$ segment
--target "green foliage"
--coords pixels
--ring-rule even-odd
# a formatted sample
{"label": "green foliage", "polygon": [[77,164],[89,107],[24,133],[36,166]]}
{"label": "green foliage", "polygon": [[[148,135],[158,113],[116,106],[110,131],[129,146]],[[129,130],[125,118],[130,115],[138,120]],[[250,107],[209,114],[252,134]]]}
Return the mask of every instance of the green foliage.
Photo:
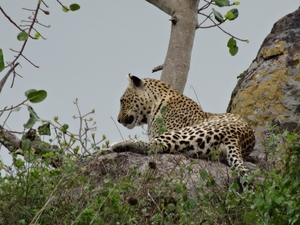
{"label": "green foliage", "polygon": [[79,5],[75,3],[73,5],[72,3],[69,7],[67,6],[62,6],[62,8],[63,12],[74,11],[76,11],[80,9],[80,5]]}
{"label": "green foliage", "polygon": [[230,38],[228,41],[227,46],[229,49],[229,51],[232,56],[236,55],[238,51],[238,47],[236,43],[236,40],[234,38]]}
{"label": "green foliage", "polygon": [[38,32],[36,32],[34,36],[37,40],[38,39],[41,37],[41,34]]}
{"label": "green foliage", "polygon": [[28,36],[28,33],[24,31],[20,32],[17,36],[17,38],[19,41],[23,41],[27,40]]}
{"label": "green foliage", "polygon": [[228,11],[224,17],[229,20],[233,20],[237,18],[239,14],[237,9],[230,9],[232,10]]}
{"label": "green foliage", "polygon": [[25,95],[31,103],[37,103],[41,102],[46,99],[47,95],[47,92],[44,90],[39,90],[31,89],[27,91],[26,90]]}
{"label": "green foliage", "polygon": [[[228,20],[230,21],[234,20],[239,17],[239,13],[238,9],[235,8],[228,10],[224,16],[218,11],[213,8],[212,9],[212,14],[214,15],[214,19],[219,23],[213,22],[214,25],[212,26],[216,26],[219,27],[222,31],[228,34],[228,32],[226,32],[221,28],[220,28],[220,24],[223,23]],[[236,45],[236,40],[242,41],[245,42],[250,42],[246,39],[243,39],[243,40],[234,36],[230,34],[229,34],[231,37],[228,42],[227,45],[229,49],[229,53],[233,56],[237,54],[238,50],[237,43]],[[240,4],[240,2],[236,2],[230,3],[230,1],[228,0],[213,0],[212,4],[217,6],[221,8],[222,7],[230,7],[235,5],[236,6]],[[211,13],[209,16],[210,17]]]}
{"label": "green foliage", "polygon": [[0,49],[0,72],[2,72],[5,67],[3,53],[2,49]]}
{"label": "green foliage", "polygon": [[51,123],[47,122],[38,127],[38,131],[39,135],[51,135],[50,124]]}
{"label": "green foliage", "polygon": [[212,10],[216,20],[221,23],[225,22],[224,21],[224,19],[221,13],[213,9]]}
{"label": "green foliage", "polygon": [[[300,224],[300,205],[298,204],[300,201],[300,194],[299,190],[300,182],[300,147],[299,142],[300,138],[299,135],[289,133],[285,136],[277,136],[277,138],[285,138],[284,146],[277,149],[271,148],[272,152],[274,155],[273,162],[276,167],[272,169],[266,175],[265,179],[257,192],[257,195],[255,196],[251,206],[251,210],[245,216],[252,219],[246,221],[249,225],[253,220],[258,224]],[[278,160],[278,156],[282,159],[283,160]]]}
{"label": "green foliage", "polygon": [[[227,20],[235,20],[238,16],[239,14],[238,9],[235,8],[228,11],[223,17],[221,13],[217,11],[213,8],[212,7],[212,11],[216,20],[220,23],[222,23],[226,21]],[[235,2],[232,4],[231,5],[229,0],[214,0],[215,5],[217,5],[219,7],[225,7],[233,5],[239,5],[239,2]]]}
{"label": "green foliage", "polygon": [[76,4],[71,4],[70,7],[71,12],[72,11],[76,11],[80,9],[80,5]]}
{"label": "green foliage", "polygon": [[230,1],[228,0],[214,0],[215,4],[220,7],[226,6],[230,6]]}
{"label": "green foliage", "polygon": [[165,115],[168,109],[167,106],[162,106],[161,111],[161,117],[158,117],[156,120],[158,127],[158,134],[160,135],[164,133],[167,129],[167,128],[164,123],[165,117]]}
{"label": "green foliage", "polygon": [[[149,163],[149,169],[142,173],[137,172],[136,167],[132,167],[128,174],[117,179],[109,176],[92,173],[86,173],[86,168],[77,163],[78,157],[74,154],[64,154],[70,145],[60,145],[65,151],[57,151],[51,154],[44,152],[42,163],[40,156],[34,154],[30,140],[24,140],[21,151],[27,154],[24,160],[13,153],[13,167],[3,166],[7,174],[0,176],[0,224],[75,224],[79,225],[92,224],[185,224],[231,224],[235,225],[260,224],[300,224],[300,194],[299,190],[300,180],[300,148],[298,135],[288,133],[286,134],[276,134],[270,137],[270,146],[268,155],[270,162],[274,167],[267,170],[256,170],[249,175],[248,180],[253,183],[255,189],[240,193],[238,182],[232,182],[227,190],[219,187],[213,176],[205,170],[200,170],[196,191],[191,195],[184,181],[186,173],[174,175],[171,170],[165,178],[156,173],[157,167],[154,162]],[[50,163],[55,154],[63,154],[65,159],[61,167],[53,168]],[[190,171],[193,165],[187,165],[179,164],[180,171]]]}
{"label": "green foliage", "polygon": [[36,122],[40,120],[39,116],[37,114],[31,106],[27,106],[27,108],[29,112],[29,119],[25,125],[24,123],[24,127],[27,128],[32,128],[35,124]]}

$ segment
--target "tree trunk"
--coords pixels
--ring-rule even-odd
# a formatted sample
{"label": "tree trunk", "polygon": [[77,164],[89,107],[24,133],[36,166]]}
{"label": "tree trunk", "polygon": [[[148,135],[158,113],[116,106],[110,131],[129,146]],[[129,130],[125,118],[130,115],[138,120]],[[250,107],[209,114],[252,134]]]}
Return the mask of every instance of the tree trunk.
{"label": "tree trunk", "polygon": [[190,66],[191,55],[192,51],[195,34],[198,23],[198,10],[199,0],[188,1],[184,0],[171,1],[165,0],[146,0],[150,3],[154,5],[171,16],[171,32],[169,44],[168,49],[164,63],[162,72],[161,76],[161,80],[169,84],[175,89],[181,93],[183,93],[187,78]]}

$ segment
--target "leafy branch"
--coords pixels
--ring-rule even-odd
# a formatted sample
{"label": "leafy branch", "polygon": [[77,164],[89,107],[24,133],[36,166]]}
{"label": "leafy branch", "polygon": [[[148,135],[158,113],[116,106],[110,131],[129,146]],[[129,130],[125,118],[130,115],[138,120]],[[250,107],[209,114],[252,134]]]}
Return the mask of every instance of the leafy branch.
{"label": "leafy branch", "polygon": [[[238,48],[236,42],[236,40],[243,42],[250,42],[246,39],[242,39],[235,36],[230,33],[222,28],[221,26],[224,22],[229,21],[235,20],[238,16],[239,14],[238,9],[234,8],[229,10],[224,16],[219,12],[213,8],[212,7],[211,12],[207,13],[203,11],[210,9],[210,6],[224,7],[228,7],[235,6],[239,5],[239,2],[235,2],[231,3],[230,2],[229,0],[209,0],[211,1],[204,0],[205,4],[201,7],[198,10],[198,14],[204,17],[203,21],[202,22],[198,24],[197,29],[202,28],[200,29],[204,29],[216,27],[222,31],[222,32],[231,37],[228,42],[227,46],[229,49],[230,54],[233,56],[238,52]],[[208,21],[212,23],[209,25],[203,25],[208,22]],[[214,18],[211,17],[214,16]]]}

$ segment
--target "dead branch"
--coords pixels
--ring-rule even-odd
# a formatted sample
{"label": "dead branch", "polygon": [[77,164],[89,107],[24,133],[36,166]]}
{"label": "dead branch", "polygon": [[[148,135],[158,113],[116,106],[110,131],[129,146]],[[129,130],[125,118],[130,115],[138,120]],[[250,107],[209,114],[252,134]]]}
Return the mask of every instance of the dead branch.
{"label": "dead branch", "polygon": [[159,71],[163,69],[163,65],[158,65],[160,66],[157,66],[152,69],[152,73]]}
{"label": "dead branch", "polygon": [[7,80],[7,79],[9,76],[19,64],[20,63],[15,63],[17,64],[14,64],[4,77],[2,79],[0,82],[0,94],[1,92],[3,87]]}

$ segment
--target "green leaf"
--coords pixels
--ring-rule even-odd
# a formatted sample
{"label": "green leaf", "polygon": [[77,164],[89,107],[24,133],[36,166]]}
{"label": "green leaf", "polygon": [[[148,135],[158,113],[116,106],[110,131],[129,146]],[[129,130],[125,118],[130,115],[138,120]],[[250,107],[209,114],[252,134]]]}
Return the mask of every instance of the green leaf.
{"label": "green leaf", "polygon": [[39,116],[37,114],[31,106],[28,106],[27,108],[30,114],[30,117],[34,117],[33,118],[38,121],[39,120],[40,120]]}
{"label": "green leaf", "polygon": [[206,170],[201,170],[200,173],[201,178],[204,180],[208,177],[208,174]]}
{"label": "green leaf", "polygon": [[19,41],[23,41],[27,40],[28,36],[28,34],[24,31],[20,32],[17,36],[17,38]]}
{"label": "green leaf", "polygon": [[17,159],[14,161],[14,165],[18,168],[20,169],[24,167],[25,162],[21,159]]}
{"label": "green leaf", "polygon": [[24,128],[32,128],[36,122],[37,121],[34,117],[30,117],[26,124],[24,124]]}
{"label": "green leaf", "polygon": [[170,202],[167,206],[167,208],[169,211],[173,211],[175,208],[175,204],[171,203]]}
{"label": "green leaf", "polygon": [[236,40],[234,38],[230,38],[227,44],[227,46],[229,49],[230,54],[233,56],[237,54],[238,50],[238,46],[236,44]]}
{"label": "green leaf", "polygon": [[236,9],[230,9],[232,10],[228,11],[224,17],[229,20],[233,20],[237,18],[239,14],[238,10]]}
{"label": "green leaf", "polygon": [[157,117],[156,119],[158,123],[163,123],[164,118],[162,117]]}
{"label": "green leaf", "polygon": [[214,0],[215,4],[220,7],[227,6],[231,5],[230,4],[230,1],[228,0]]}
{"label": "green leaf", "polygon": [[68,12],[70,9],[66,6],[62,6],[63,13],[64,12]]}
{"label": "green leaf", "polygon": [[27,108],[29,112],[30,115],[28,116],[30,117],[26,124],[24,124],[24,127],[27,128],[32,128],[36,122],[40,120],[40,119],[36,113],[31,106],[28,106]]}
{"label": "green leaf", "polygon": [[235,56],[236,55],[238,51],[238,47],[236,46],[232,47],[229,49],[230,54],[233,56]]}
{"label": "green leaf", "polygon": [[34,103],[38,103],[43,101],[47,96],[47,92],[44,90],[40,90],[36,91],[28,90],[31,92],[28,92],[30,93],[25,92],[25,95],[27,94],[27,98],[28,98],[30,102]]}
{"label": "green leaf", "polygon": [[0,72],[3,71],[4,67],[5,69],[4,58],[3,60],[4,56],[3,58],[3,52],[1,48],[0,51]]}
{"label": "green leaf", "polygon": [[31,141],[28,139],[26,139],[22,141],[22,147],[21,147],[23,151],[29,151],[31,147]]}
{"label": "green leaf", "polygon": [[195,200],[191,199],[187,201],[186,204],[188,209],[190,209],[195,208],[197,204]]}
{"label": "green leaf", "polygon": [[30,89],[28,90],[24,93],[27,98],[28,98],[28,94],[33,93],[31,92],[36,92],[38,90],[34,89]]}
{"label": "green leaf", "polygon": [[40,135],[51,135],[50,124],[51,123],[48,123],[44,124],[38,127],[39,136]]}
{"label": "green leaf", "polygon": [[64,125],[60,127],[60,129],[64,134],[68,131],[66,130],[70,127],[66,124],[64,124]]}
{"label": "green leaf", "polygon": [[278,196],[274,198],[274,201],[278,204],[280,205],[284,200],[284,197],[280,196]]}
{"label": "green leaf", "polygon": [[222,14],[217,11],[213,9],[212,10],[216,20],[221,23],[225,22],[224,21],[224,19],[222,15],[220,15]]}
{"label": "green leaf", "polygon": [[239,5],[241,3],[238,1],[232,3],[235,5]]}
{"label": "green leaf", "polygon": [[180,185],[177,185],[174,187],[174,191],[177,193],[182,193],[182,189]]}
{"label": "green leaf", "polygon": [[38,39],[39,39],[39,38],[41,35],[38,31],[35,35],[35,38]]}
{"label": "green leaf", "polygon": [[70,5],[70,10],[72,11],[76,11],[80,9],[80,5],[79,5],[75,3]]}
{"label": "green leaf", "polygon": [[244,219],[247,225],[248,224],[253,224],[253,222],[257,217],[257,213],[255,211],[251,211],[246,213],[245,212]]}
{"label": "green leaf", "polygon": [[231,48],[230,47],[236,46],[236,40],[234,38],[231,38],[228,40],[227,47]]}

